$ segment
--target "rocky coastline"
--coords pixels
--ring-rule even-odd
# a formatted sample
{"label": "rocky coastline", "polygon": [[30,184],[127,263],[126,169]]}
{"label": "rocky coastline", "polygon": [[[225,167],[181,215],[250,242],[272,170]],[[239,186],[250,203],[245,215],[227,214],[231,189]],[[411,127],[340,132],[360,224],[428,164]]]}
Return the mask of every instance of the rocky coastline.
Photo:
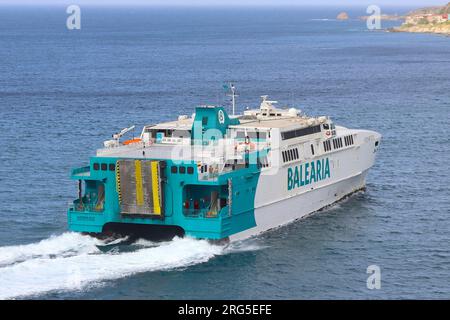
{"label": "rocky coastline", "polygon": [[450,36],[450,21],[449,17],[450,13],[450,1],[447,5],[439,7],[431,7],[419,9],[411,12],[405,15],[405,20],[403,24],[397,27],[391,28],[387,30],[390,32],[398,32],[421,33],[429,33],[445,35]]}

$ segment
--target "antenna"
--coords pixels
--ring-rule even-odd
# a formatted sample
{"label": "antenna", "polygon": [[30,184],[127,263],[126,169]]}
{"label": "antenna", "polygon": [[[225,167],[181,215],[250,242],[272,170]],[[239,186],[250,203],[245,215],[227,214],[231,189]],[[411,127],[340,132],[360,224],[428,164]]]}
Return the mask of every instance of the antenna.
{"label": "antenna", "polygon": [[233,117],[235,115],[236,101],[236,97],[240,95],[236,94],[236,88],[233,82],[229,82],[229,84],[228,85],[224,85],[224,89],[225,88],[230,90],[230,93],[226,95],[229,96],[231,96],[232,108],[232,113]]}

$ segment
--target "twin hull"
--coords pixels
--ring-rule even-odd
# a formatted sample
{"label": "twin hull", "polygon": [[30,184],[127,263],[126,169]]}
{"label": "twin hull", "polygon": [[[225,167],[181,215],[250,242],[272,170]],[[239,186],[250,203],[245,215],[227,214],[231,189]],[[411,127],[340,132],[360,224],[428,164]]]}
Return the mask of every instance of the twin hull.
{"label": "twin hull", "polygon": [[[109,229],[119,231],[132,225],[155,227],[146,231],[151,238],[153,232],[165,235],[183,235],[214,240],[238,240],[254,235],[301,218],[330,204],[364,187],[367,171],[374,163],[379,134],[369,131],[358,131],[358,141],[352,147],[319,154],[286,165],[263,167],[257,164],[249,164],[236,170],[221,174],[211,179],[205,179],[201,176],[199,164],[194,161],[179,163],[169,159],[161,159],[97,157],[91,158],[90,166],[73,170],[72,178],[80,181],[80,190],[83,179],[86,193],[83,197],[81,189],[79,197],[69,209],[68,214],[69,228],[74,231],[94,233],[103,233]],[[325,173],[325,165],[327,163],[329,172]],[[123,172],[126,163],[128,174]],[[310,171],[315,166],[316,173]]]}

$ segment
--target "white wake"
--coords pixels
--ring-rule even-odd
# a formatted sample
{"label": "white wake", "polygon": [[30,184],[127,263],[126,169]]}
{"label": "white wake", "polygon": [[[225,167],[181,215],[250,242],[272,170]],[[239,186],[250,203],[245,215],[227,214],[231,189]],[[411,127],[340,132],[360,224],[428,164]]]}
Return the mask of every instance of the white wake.
{"label": "white wake", "polygon": [[75,233],[68,232],[58,236],[53,236],[36,243],[23,245],[0,247],[0,267],[36,258],[50,258],[58,256],[67,256],[86,253],[92,253],[98,251],[97,245],[103,244],[102,242],[95,238]]}
{"label": "white wake", "polygon": [[257,250],[258,246],[250,243],[247,248],[241,242],[235,249],[232,245],[224,246],[214,245],[204,240],[197,240],[189,238],[176,238],[169,242],[157,243],[141,240],[136,242],[134,251],[121,252],[113,249],[105,253],[97,247],[107,244],[97,239],[75,233],[65,233],[37,243],[19,246],[0,247],[0,299],[8,299],[36,295],[55,290],[80,290],[94,286],[101,285],[102,281],[121,278],[142,272],[162,270],[169,270],[206,262],[217,255],[249,250]]}

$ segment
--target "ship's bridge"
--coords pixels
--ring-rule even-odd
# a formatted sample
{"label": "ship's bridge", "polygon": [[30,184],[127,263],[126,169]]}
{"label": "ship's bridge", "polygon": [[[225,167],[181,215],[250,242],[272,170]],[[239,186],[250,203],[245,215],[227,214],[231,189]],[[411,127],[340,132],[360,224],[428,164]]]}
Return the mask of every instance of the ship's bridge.
{"label": "ship's bridge", "polygon": [[261,120],[275,118],[296,118],[301,114],[301,110],[294,108],[276,108],[275,105],[279,103],[277,101],[269,100],[267,95],[263,95],[265,96],[261,96],[262,100],[259,109],[253,109],[244,111],[244,116],[239,118],[243,120],[249,119],[247,120],[257,119]]}
{"label": "ship's bridge", "polygon": [[290,144],[294,141],[316,138],[328,139],[336,134],[331,120],[325,116],[317,117],[310,117],[302,113],[301,110],[293,108],[276,108],[277,101],[268,100],[266,96],[262,96],[262,101],[259,109],[246,110],[243,116],[239,116],[240,124],[238,125],[230,126],[230,131],[235,131],[231,136],[237,138],[244,136],[254,140],[260,141],[266,139],[272,149],[277,148],[284,144]]}

